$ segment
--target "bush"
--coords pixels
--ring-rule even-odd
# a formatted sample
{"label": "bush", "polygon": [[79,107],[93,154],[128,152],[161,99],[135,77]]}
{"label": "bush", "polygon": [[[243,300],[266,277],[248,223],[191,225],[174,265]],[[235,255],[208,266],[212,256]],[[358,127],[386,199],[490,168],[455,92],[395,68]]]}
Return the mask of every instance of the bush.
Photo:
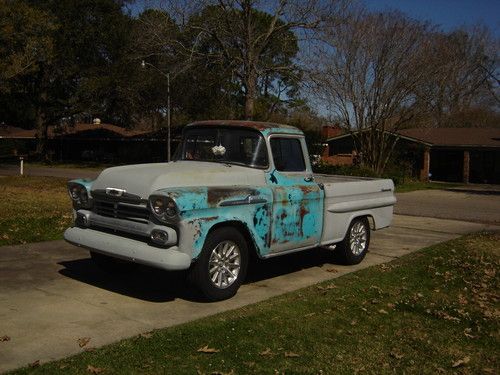
{"label": "bush", "polygon": [[333,165],[321,162],[312,167],[315,173],[338,175],[366,177],[371,177],[388,178],[392,179],[395,185],[400,185],[410,178],[411,174],[408,172],[408,168],[404,165],[399,165],[393,164],[389,166],[383,174],[379,175],[370,168],[359,165]]}

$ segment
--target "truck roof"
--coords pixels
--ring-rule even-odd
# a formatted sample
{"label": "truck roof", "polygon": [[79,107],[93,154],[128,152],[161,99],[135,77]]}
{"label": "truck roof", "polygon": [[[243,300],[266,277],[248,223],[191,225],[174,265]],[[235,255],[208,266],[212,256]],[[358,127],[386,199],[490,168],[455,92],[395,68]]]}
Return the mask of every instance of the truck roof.
{"label": "truck roof", "polygon": [[258,130],[262,132],[274,130],[274,131],[285,130],[285,132],[297,134],[297,133],[302,134],[302,132],[297,128],[293,126],[282,124],[270,122],[249,121],[245,120],[207,120],[205,121],[198,121],[191,123],[187,125],[188,127],[195,126],[220,126],[243,127],[250,128]]}

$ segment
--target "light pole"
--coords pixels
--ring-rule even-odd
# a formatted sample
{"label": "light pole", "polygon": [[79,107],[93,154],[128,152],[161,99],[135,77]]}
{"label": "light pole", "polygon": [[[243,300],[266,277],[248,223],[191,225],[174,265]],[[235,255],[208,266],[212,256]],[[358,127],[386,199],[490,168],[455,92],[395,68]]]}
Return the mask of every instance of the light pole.
{"label": "light pole", "polygon": [[171,108],[170,95],[170,73],[168,72],[166,73],[161,70],[152,64],[142,60],[141,65],[142,68],[145,68],[146,66],[150,66],[160,73],[162,76],[166,77],[167,81],[167,162],[171,162],[171,113],[170,106]]}

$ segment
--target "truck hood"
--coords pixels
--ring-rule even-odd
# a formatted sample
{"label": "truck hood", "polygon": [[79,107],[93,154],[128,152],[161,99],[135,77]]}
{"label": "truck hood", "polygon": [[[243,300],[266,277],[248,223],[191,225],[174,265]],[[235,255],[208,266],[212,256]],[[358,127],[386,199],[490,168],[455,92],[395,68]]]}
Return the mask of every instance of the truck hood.
{"label": "truck hood", "polygon": [[105,169],[92,184],[92,190],[111,188],[125,189],[128,193],[135,194],[146,200],[155,190],[174,187],[207,186],[258,185],[265,185],[264,171],[258,169],[218,163],[189,161],[178,161],[167,163],[141,164],[116,167]]}

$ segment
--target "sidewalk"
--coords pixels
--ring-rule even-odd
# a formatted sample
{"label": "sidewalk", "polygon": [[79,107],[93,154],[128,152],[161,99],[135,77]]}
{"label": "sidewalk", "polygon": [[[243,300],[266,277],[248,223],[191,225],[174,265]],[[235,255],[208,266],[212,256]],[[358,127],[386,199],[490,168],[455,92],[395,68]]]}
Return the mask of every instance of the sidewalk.
{"label": "sidewalk", "polygon": [[[229,300],[215,303],[207,303],[200,301],[189,287],[185,285],[182,274],[170,273],[144,268],[122,277],[107,275],[95,267],[89,259],[88,252],[61,241],[0,247],[0,336],[10,336],[10,341],[0,342],[0,372],[20,367],[38,360],[44,362],[76,354],[90,347],[99,347],[140,333],[183,323],[264,300],[271,297],[344,275],[363,268],[387,262],[425,247],[454,238],[466,233],[487,229],[500,231],[500,227],[459,221],[395,215],[393,227],[373,233],[370,252],[360,265],[347,267],[330,263],[331,255],[328,250],[316,249],[260,262],[258,269],[250,269],[248,280],[235,297]],[[79,347],[77,340],[84,337],[91,338],[89,343],[84,349]]]}

